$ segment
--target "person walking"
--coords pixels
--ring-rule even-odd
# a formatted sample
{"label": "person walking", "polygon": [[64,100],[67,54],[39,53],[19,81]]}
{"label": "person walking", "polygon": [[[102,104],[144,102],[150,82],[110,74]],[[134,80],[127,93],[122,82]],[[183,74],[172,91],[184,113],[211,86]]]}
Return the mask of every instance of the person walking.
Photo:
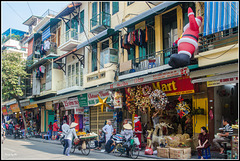
{"label": "person walking", "polygon": [[49,128],[49,138],[52,139],[52,136],[53,126],[51,121],[49,125],[48,124]]}
{"label": "person walking", "polygon": [[70,126],[68,125],[66,120],[63,120],[63,125],[61,126],[62,130],[62,134],[64,135],[64,138],[68,132],[70,128]]}
{"label": "person walking", "polygon": [[99,135],[98,133],[99,139],[100,140],[95,140],[95,150],[99,149],[100,151],[101,149],[101,144],[105,142],[105,136],[103,132],[101,131],[103,130],[99,130]]}
{"label": "person walking", "polygon": [[106,140],[105,139],[106,143],[107,143],[109,139],[110,139],[112,135],[114,130],[112,126],[111,120],[108,120],[107,123],[102,129],[105,134]]}
{"label": "person walking", "polygon": [[203,159],[202,153],[202,149],[205,149],[209,147],[210,145],[209,141],[209,137],[208,130],[207,131],[206,127],[202,126],[204,127],[201,127],[201,133],[200,133],[198,138],[199,146],[197,147],[196,148],[198,152],[198,156],[202,157],[200,158]]}
{"label": "person walking", "polygon": [[219,138],[214,138],[213,141],[214,145],[219,149],[220,149],[220,154],[223,154],[224,150],[223,146],[220,144],[223,142],[230,142],[231,136],[233,132],[233,130],[231,126],[229,124],[229,120],[225,118],[223,119],[223,123],[224,127],[222,128],[220,128],[218,129],[223,131],[223,133],[220,133],[217,135],[221,137]]}
{"label": "person walking", "polygon": [[56,140],[58,133],[58,128],[59,130],[58,123],[57,125],[58,120],[55,120],[53,126],[53,135],[52,140]]}
{"label": "person walking", "polygon": [[[65,144],[63,154],[67,156],[69,156],[70,150],[72,146],[72,143],[73,135],[77,141],[78,140],[80,139],[77,137],[75,128],[78,124],[79,123],[72,122],[70,126],[70,129],[69,129],[67,134],[66,135],[65,140],[64,138]],[[67,152],[66,150],[67,148]]]}

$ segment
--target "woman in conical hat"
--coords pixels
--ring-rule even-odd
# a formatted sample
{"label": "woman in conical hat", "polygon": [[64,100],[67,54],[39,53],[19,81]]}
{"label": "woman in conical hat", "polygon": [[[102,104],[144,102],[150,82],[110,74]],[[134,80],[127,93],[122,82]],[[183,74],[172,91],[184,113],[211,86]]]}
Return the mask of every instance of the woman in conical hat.
{"label": "woman in conical hat", "polygon": [[[79,139],[76,134],[75,128],[78,124],[79,123],[72,122],[70,126],[70,130],[69,128],[67,135],[66,133],[66,136],[64,140],[65,141],[65,145],[63,153],[65,156],[65,151],[66,153],[66,155],[69,156],[70,150],[72,146],[72,140],[74,135],[75,139],[79,140]],[[67,148],[67,153],[66,151]]]}
{"label": "woman in conical hat", "polygon": [[123,135],[126,139],[127,140],[125,144],[124,142],[124,146],[126,146],[127,155],[129,155],[130,146],[129,148],[130,144],[130,140],[133,136],[133,133],[132,126],[128,123],[123,125],[124,129],[121,133],[121,135]]}

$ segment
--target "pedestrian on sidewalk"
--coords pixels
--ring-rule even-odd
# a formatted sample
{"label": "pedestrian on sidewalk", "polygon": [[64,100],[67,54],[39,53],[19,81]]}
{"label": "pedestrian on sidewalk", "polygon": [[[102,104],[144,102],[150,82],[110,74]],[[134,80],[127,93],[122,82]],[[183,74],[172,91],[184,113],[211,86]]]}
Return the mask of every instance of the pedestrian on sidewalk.
{"label": "pedestrian on sidewalk", "polygon": [[64,138],[68,132],[70,128],[69,125],[68,125],[66,120],[63,120],[63,125],[61,126],[62,130],[62,134],[64,135]]}
{"label": "pedestrian on sidewalk", "polygon": [[105,136],[103,132],[101,131],[103,130],[99,130],[99,135],[98,133],[99,139],[97,140],[95,140],[95,150],[99,149],[100,151],[101,149],[101,144],[105,142]]}
{"label": "pedestrian on sidewalk", "polygon": [[58,121],[59,120],[55,120],[53,126],[53,135],[52,140],[56,140],[58,133],[59,128],[57,123]]}
{"label": "pedestrian on sidewalk", "polygon": [[202,126],[204,127],[201,127],[201,133],[200,133],[198,138],[199,146],[197,147],[196,148],[198,152],[198,156],[202,157],[200,158],[203,159],[202,153],[202,149],[205,149],[209,147],[210,145],[209,141],[209,137],[208,130],[207,131],[206,127]]}
{"label": "pedestrian on sidewalk", "polygon": [[102,129],[105,134],[106,142],[106,144],[111,137],[113,133],[114,129],[113,129],[111,120],[108,120],[107,123]]}
{"label": "pedestrian on sidewalk", "polygon": [[[75,127],[79,124],[74,122],[70,125],[70,129],[69,129],[67,134],[64,140],[65,142],[65,144],[63,154],[69,156],[70,150],[72,146],[72,143],[73,135],[77,141],[78,140],[80,139],[77,137]],[[67,153],[66,151],[67,148]]]}
{"label": "pedestrian on sidewalk", "polygon": [[223,131],[223,133],[219,133],[218,136],[221,138],[215,138],[214,137],[213,142],[218,149],[220,149],[220,154],[223,154],[224,153],[224,149],[222,145],[220,144],[223,142],[230,142],[232,134],[233,134],[233,130],[231,126],[229,124],[229,120],[225,118],[223,119],[223,123],[224,127],[222,128],[220,128],[218,129]]}
{"label": "pedestrian on sidewalk", "polygon": [[49,138],[52,139],[52,136],[53,126],[51,121],[49,125],[48,124],[49,128]]}

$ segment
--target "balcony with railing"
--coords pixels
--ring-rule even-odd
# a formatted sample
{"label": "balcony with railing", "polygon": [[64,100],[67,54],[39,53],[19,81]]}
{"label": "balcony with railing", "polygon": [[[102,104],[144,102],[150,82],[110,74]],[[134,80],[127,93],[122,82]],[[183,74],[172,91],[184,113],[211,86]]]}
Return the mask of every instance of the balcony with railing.
{"label": "balcony with railing", "polygon": [[[120,80],[126,79],[138,76],[143,75],[150,73],[152,73],[163,70],[172,68],[172,67],[168,65],[168,63],[172,54],[176,54],[178,52],[178,48],[176,45],[175,47],[169,48],[156,52],[149,54],[148,54],[145,56],[133,59],[126,62],[120,63],[119,81]],[[190,65],[194,64],[196,62],[192,61]]]}
{"label": "balcony with railing", "polygon": [[65,32],[65,33],[61,35],[61,39],[59,49],[62,51],[70,51],[74,48],[79,44],[81,43],[80,33],[75,30],[77,29],[69,29],[69,30]]}
{"label": "balcony with railing", "polygon": [[95,33],[99,33],[106,29],[111,27],[111,14],[104,12],[102,12],[92,17],[92,19],[90,19],[90,32]]}
{"label": "balcony with railing", "polygon": [[56,84],[57,83],[58,84],[57,89],[57,94],[60,94],[65,93],[71,91],[83,90],[83,76],[81,79],[80,75],[71,75],[73,76],[66,77],[66,79],[57,80]]}
{"label": "balcony with railing", "polygon": [[198,59],[199,66],[203,66],[218,63],[229,61],[238,60],[238,27],[234,27],[229,29],[212,34],[204,36],[203,37],[203,33],[199,33],[199,47],[197,55],[195,55],[195,58],[199,58]]}

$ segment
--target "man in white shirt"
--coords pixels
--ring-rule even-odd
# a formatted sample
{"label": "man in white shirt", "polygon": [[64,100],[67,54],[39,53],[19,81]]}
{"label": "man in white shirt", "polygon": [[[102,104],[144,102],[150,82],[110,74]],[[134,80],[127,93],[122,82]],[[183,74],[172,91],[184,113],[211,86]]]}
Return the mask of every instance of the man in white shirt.
{"label": "man in white shirt", "polygon": [[63,120],[62,131],[62,133],[65,137],[68,132],[70,128],[66,121],[67,120]]}
{"label": "man in white shirt", "polygon": [[106,139],[106,143],[107,143],[109,139],[110,139],[112,135],[114,130],[112,126],[112,124],[110,120],[108,120],[108,123],[101,129],[104,131]]}

